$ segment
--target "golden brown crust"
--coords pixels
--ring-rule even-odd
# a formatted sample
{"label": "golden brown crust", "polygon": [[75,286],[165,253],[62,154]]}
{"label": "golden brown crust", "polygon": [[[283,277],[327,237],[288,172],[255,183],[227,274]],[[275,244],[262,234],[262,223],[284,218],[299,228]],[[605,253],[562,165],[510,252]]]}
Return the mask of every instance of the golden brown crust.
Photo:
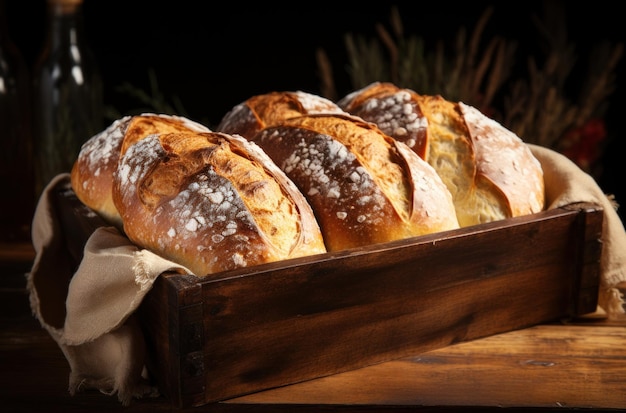
{"label": "golden brown crust", "polygon": [[426,159],[426,154],[428,142],[427,137],[427,122],[418,105],[418,94],[408,89],[401,89],[391,83],[383,82],[375,82],[346,96],[338,102],[338,106],[348,112],[375,124],[386,134],[407,145],[423,159]]}
{"label": "golden brown crust", "polygon": [[121,154],[133,143],[152,133],[183,131],[209,131],[206,127],[183,117],[148,113],[135,116],[126,116],[115,121],[107,128],[87,141],[83,146],[73,166],[71,173],[71,183],[73,189],[80,200],[103,217],[107,222],[120,228],[122,227],[121,219],[112,199],[112,176],[117,167],[117,163]]}
{"label": "golden brown crust", "polygon": [[506,196],[509,216],[518,216],[535,213],[544,209],[545,199],[545,192],[542,167],[540,163],[534,156],[529,148],[513,133],[494,120],[489,118],[475,108],[460,102],[459,107],[467,126],[476,151],[477,163],[477,173],[498,188]]}
{"label": "golden brown crust", "polygon": [[327,248],[332,251],[389,241],[450,229],[459,228],[450,193],[432,168],[407,147],[384,134],[374,125],[349,115],[305,115],[284,120],[280,125],[266,128],[256,135],[253,139],[297,185],[309,201],[316,215],[326,241]]}
{"label": "golden brown crust", "polygon": [[421,112],[428,121],[427,137],[428,141],[428,150],[426,154],[426,159],[436,170],[452,194],[455,204],[457,216],[461,226],[467,226],[489,221],[503,219],[509,216],[506,211],[506,200],[498,189],[489,185],[477,173],[477,162],[476,153],[463,118],[455,104],[444,99],[440,96],[419,96],[418,103]]}
{"label": "golden brown crust", "polygon": [[198,276],[280,260],[325,252],[324,241],[310,206],[300,192],[256,145],[237,137],[215,132],[199,133],[177,133],[151,134],[132,145],[120,159],[119,167],[114,175],[113,200],[123,220],[125,233],[134,243],[185,266]]}
{"label": "golden brown crust", "polygon": [[222,120],[216,133],[186,118],[149,114],[122,118],[85,144],[72,170],[72,184],[80,200],[120,228],[136,244],[183,265],[199,276],[263,263],[391,241],[534,212],[543,209],[543,178],[541,166],[520,138],[468,105],[450,102],[439,96],[424,96],[388,83],[376,83],[341,100],[338,105],[318,96],[301,92],[276,92],[254,96],[232,109]]}
{"label": "golden brown crust", "polygon": [[398,140],[406,143],[421,157],[434,167],[453,195],[460,226],[465,226],[538,212],[544,208],[543,174],[541,166],[521,139],[471,106],[447,101],[441,96],[420,95],[412,90],[398,87],[394,84],[376,82],[360,90],[354,91],[337,103],[343,109],[376,124],[386,133]]}
{"label": "golden brown crust", "polygon": [[264,94],[253,96],[232,108],[221,120],[215,130],[231,134],[238,134],[246,138],[250,139],[263,128],[279,125],[283,120],[306,114],[327,113],[344,113],[333,101],[313,94],[300,91],[275,91]]}
{"label": "golden brown crust", "polygon": [[71,185],[79,200],[102,216],[109,223],[121,227],[121,220],[112,200],[111,191],[112,174],[116,168],[124,132],[130,120],[128,116],[117,120],[104,130],[90,139],[83,145],[71,171]]}

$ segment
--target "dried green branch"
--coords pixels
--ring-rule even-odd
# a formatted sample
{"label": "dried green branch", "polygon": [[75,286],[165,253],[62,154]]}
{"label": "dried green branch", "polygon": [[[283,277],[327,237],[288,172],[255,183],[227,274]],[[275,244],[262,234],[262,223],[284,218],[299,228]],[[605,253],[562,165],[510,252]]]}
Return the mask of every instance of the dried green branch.
{"label": "dried green branch", "polygon": [[347,33],[344,37],[349,59],[348,73],[351,78],[353,88],[357,89],[369,83],[372,77],[379,79],[389,79],[388,74],[386,69],[387,65],[382,53],[380,43],[374,39],[369,41],[362,36],[354,35]]}
{"label": "dried green branch", "polygon": [[[564,148],[564,137],[568,132],[604,115],[608,98],[615,89],[615,70],[624,52],[622,44],[614,45],[605,44],[595,48],[588,70],[577,99],[572,99],[565,91],[577,62],[576,47],[568,42],[566,22],[561,4],[549,2],[544,5],[543,17],[532,16],[536,28],[544,42],[545,55],[540,66],[533,55],[527,58],[527,75],[518,79],[510,79],[516,64],[517,43],[496,36],[484,45],[482,37],[493,12],[492,8],[487,8],[476,23],[470,37],[464,27],[459,28],[452,53],[448,54],[443,42],[439,41],[430,50],[422,38],[415,36],[404,36],[402,23],[398,9],[392,8],[390,20],[391,33],[381,24],[376,25],[377,39],[370,40],[350,34],[345,36],[349,65],[348,70],[354,90],[376,81],[389,81],[427,95],[439,94],[452,101],[463,101],[489,114],[526,141],[555,149]],[[326,87],[325,93],[332,95],[332,91]],[[326,79],[324,85],[331,85]]]}
{"label": "dried green branch", "polygon": [[491,7],[484,12],[470,38],[463,28],[458,31],[452,59],[447,54],[443,44],[439,43],[434,53],[427,53],[423,38],[416,36],[402,37],[403,30],[398,10],[394,7],[392,11],[391,33],[381,24],[376,25],[377,38],[367,42],[363,37],[346,34],[345,41],[349,63],[348,69],[354,90],[375,81],[389,81],[402,86],[414,89],[424,94],[440,94],[452,100],[462,100],[478,107],[489,105],[499,89],[509,76],[511,67],[508,63],[515,48],[514,44],[508,44],[502,39],[494,38],[485,51],[480,48],[482,33],[492,13]]}

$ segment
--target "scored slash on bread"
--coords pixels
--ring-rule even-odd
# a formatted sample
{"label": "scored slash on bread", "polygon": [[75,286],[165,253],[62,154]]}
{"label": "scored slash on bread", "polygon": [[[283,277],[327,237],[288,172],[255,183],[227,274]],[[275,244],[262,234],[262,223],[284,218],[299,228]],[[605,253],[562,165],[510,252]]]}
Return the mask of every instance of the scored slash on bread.
{"label": "scored slash on bread", "polygon": [[234,107],[221,119],[216,132],[186,118],[172,115],[145,114],[120,118],[84,144],[71,172],[71,182],[78,199],[124,232],[132,242],[186,267],[199,276],[257,264],[392,241],[541,211],[544,207],[544,181],[540,163],[519,137],[468,104],[450,102],[439,96],[427,96],[387,83],[375,83],[348,95],[336,103],[319,96],[303,92],[273,92],[252,97]]}
{"label": "scored slash on bread", "polygon": [[308,199],[319,222],[328,250],[333,251],[395,240],[459,228],[450,194],[434,170],[407,147],[382,133],[375,125],[354,117],[335,114],[297,116],[284,120],[280,125],[266,128],[252,138],[296,184]]}
{"label": "scored slash on bread", "polygon": [[332,251],[401,239],[459,227],[450,193],[432,167],[403,144],[384,134],[377,126],[347,112],[331,101],[309,93],[299,91],[295,92],[275,92],[254,96],[237,105],[223,117],[216,130],[238,134],[258,144],[298,186],[312,206],[323,233],[327,248]]}
{"label": "scored slash on bread", "polygon": [[293,184],[256,145],[240,137],[214,132],[151,134],[131,145],[121,158],[113,180],[113,200],[122,218],[126,235],[134,242],[186,267],[196,274],[201,276],[227,270],[326,252],[323,238],[312,211],[306,200]]}
{"label": "scored slash on bread", "polygon": [[126,116],[115,121],[107,128],[84,143],[71,171],[71,184],[78,198],[86,205],[100,214],[105,221],[121,229],[123,224],[112,198],[112,177],[120,157],[129,146],[151,134],[158,133],[191,131],[204,132],[210,130],[202,125],[184,117],[160,114],[146,113],[136,116]]}
{"label": "scored slash on bread", "polygon": [[426,159],[427,141],[427,127],[428,123],[421,111],[413,92],[405,89],[401,90],[392,83],[377,82],[369,86],[352,92],[337,102],[338,107],[347,112],[360,117],[375,124],[385,133],[408,146],[423,159]]}
{"label": "scored slash on bread", "polygon": [[545,202],[543,171],[540,163],[518,136],[495,121],[489,118],[472,106],[459,102],[459,108],[464,119],[475,147],[476,157],[481,161],[477,163],[477,171],[478,175],[488,180],[490,184],[501,190],[508,202],[507,217],[531,214],[543,210]]}
{"label": "scored slash on bread", "polygon": [[405,143],[424,159],[433,166],[452,194],[461,227],[539,212],[545,207],[543,172],[540,164],[522,140],[512,132],[474,108],[461,102],[450,102],[439,96],[420,95],[414,91],[384,82],[375,82],[346,96],[337,103],[342,109],[377,125],[387,134]]}
{"label": "scored slash on bread", "polygon": [[284,120],[290,118],[306,114],[339,113],[345,112],[333,102],[320,96],[300,91],[286,91],[284,92],[274,92],[253,96],[234,106],[221,120],[215,130],[230,134],[235,133],[249,139],[261,130],[267,127],[278,125]]}

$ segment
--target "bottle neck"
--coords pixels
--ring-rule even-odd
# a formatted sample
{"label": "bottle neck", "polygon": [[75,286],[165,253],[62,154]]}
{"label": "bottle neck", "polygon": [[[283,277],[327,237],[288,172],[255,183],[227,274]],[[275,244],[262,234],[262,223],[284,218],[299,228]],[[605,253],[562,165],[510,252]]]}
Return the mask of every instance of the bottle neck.
{"label": "bottle neck", "polygon": [[47,0],[46,2],[49,9],[53,9],[61,13],[76,13],[76,10],[82,7],[83,0]]}
{"label": "bottle neck", "polygon": [[49,44],[48,46],[52,49],[65,46],[78,46],[83,36],[82,2],[74,0],[48,0],[47,5],[47,27],[48,33],[47,37]]}

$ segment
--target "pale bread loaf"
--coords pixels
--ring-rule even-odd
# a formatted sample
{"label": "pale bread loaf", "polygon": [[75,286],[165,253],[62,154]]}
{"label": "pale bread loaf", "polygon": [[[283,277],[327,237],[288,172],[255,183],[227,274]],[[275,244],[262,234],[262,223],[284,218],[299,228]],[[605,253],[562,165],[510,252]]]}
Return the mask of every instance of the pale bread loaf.
{"label": "pale bread loaf", "polygon": [[412,90],[398,87],[392,83],[376,82],[346,96],[337,103],[342,109],[376,124],[386,133],[398,140],[404,142],[435,168],[453,196],[460,225],[465,226],[539,212],[544,209],[544,184],[541,166],[525,143],[515,134],[469,105],[447,101],[441,96],[420,95]]}

